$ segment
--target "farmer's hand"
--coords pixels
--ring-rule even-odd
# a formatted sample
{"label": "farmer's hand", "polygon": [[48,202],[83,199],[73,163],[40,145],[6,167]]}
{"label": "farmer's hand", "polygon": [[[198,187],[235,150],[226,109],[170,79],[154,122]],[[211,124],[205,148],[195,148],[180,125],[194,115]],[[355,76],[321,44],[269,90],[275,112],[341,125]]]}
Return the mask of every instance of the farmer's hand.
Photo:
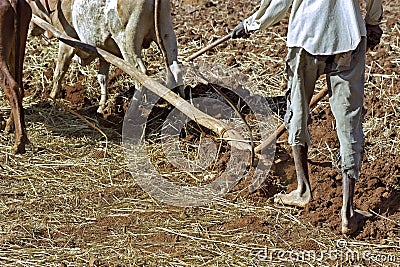
{"label": "farmer's hand", "polygon": [[379,25],[374,25],[366,24],[367,34],[367,48],[369,48],[373,51],[374,47],[380,43],[381,35],[382,37],[383,32]]}
{"label": "farmer's hand", "polygon": [[246,30],[244,26],[243,22],[240,22],[233,30],[231,34],[231,36],[233,39],[242,38],[248,38],[250,35]]}

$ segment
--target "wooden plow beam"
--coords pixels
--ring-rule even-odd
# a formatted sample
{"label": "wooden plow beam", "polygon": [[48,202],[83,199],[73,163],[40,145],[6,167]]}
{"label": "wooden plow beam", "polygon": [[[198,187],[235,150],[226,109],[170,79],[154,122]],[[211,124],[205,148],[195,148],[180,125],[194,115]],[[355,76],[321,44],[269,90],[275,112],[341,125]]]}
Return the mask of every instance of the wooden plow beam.
{"label": "wooden plow beam", "polygon": [[[213,131],[223,138],[227,140],[229,144],[240,150],[248,150],[257,153],[261,152],[265,148],[269,146],[286,131],[284,122],[265,140],[253,149],[249,143],[237,132],[224,123],[204,113],[193,106],[172,91],[141,72],[141,71],[122,59],[104,50],[79,41],[64,34],[59,31],[50,24],[33,14],[32,21],[37,25],[50,32],[60,40],[72,46],[86,51],[95,54],[100,57],[119,68],[131,76],[144,86],[154,93],[163,98],[170,103],[187,116],[201,125]],[[230,35],[226,35],[193,55],[188,60],[190,61],[214,47],[230,39]],[[310,104],[310,108],[316,106],[319,101],[324,98],[328,91],[326,87],[313,97]]]}
{"label": "wooden plow beam", "polygon": [[[274,133],[265,140],[261,142],[258,146],[254,148],[255,153],[259,153],[261,151],[265,148],[269,146],[279,138],[286,130],[285,123],[282,123],[275,131]],[[316,106],[318,102],[324,98],[327,94],[328,93],[328,89],[329,88],[325,87],[319,91],[311,100],[310,105],[310,109]]]}
{"label": "wooden plow beam", "polygon": [[37,16],[33,14],[32,19],[33,22],[45,30],[52,33],[56,37],[63,42],[74,47],[96,55],[100,57],[119,68],[131,76],[141,84],[151,91],[164,99],[170,103],[176,108],[191,119],[195,121],[199,124],[213,131],[221,137],[228,141],[230,145],[238,149],[252,151],[251,147],[245,139],[237,132],[224,123],[199,110],[166,87],[162,85],[143,73],[131,64],[116,56],[104,50],[82,42],[76,39],[70,37],[59,31],[50,24]]}

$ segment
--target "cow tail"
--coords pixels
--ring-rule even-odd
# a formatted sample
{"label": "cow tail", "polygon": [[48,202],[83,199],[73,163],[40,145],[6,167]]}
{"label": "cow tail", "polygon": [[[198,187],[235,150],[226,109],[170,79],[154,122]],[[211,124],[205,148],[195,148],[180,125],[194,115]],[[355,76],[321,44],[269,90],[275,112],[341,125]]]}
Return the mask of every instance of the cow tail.
{"label": "cow tail", "polygon": [[158,44],[164,58],[164,62],[167,69],[169,69],[168,60],[166,51],[165,46],[161,37],[160,32],[160,26],[161,28],[159,16],[160,14],[160,1],[163,1],[161,0],[155,0],[154,16],[155,30],[157,41]]}

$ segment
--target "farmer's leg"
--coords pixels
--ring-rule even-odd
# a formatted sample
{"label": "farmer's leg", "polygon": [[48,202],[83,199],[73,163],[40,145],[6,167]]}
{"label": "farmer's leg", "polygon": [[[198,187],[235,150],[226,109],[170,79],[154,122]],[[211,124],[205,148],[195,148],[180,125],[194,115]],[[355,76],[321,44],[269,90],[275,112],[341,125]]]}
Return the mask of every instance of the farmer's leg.
{"label": "farmer's leg", "polygon": [[288,141],[292,148],[296,171],[297,181],[297,189],[287,194],[275,194],[274,202],[303,207],[312,199],[312,197],[307,160],[308,147],[310,143],[310,136],[307,128],[309,117],[309,104],[312,97],[316,81],[325,66],[325,62],[319,61],[316,57],[311,55],[301,48],[290,48],[288,53],[286,69],[288,77],[288,85],[289,93],[287,105],[287,112],[285,116],[285,121],[289,136]]}
{"label": "farmer's leg", "polygon": [[342,232],[348,234],[355,232],[360,227],[362,216],[354,211],[353,201],[355,181],[358,179],[362,161],[364,137],[362,127],[362,114],[363,110],[364,90],[365,54],[366,48],[365,39],[363,38],[358,47],[353,53],[349,67],[338,67],[334,65],[333,67],[338,69],[338,73],[327,74],[328,84],[331,90],[330,101],[331,108],[336,120],[336,128],[340,145],[341,167],[343,178],[343,202],[341,214],[342,216]]}

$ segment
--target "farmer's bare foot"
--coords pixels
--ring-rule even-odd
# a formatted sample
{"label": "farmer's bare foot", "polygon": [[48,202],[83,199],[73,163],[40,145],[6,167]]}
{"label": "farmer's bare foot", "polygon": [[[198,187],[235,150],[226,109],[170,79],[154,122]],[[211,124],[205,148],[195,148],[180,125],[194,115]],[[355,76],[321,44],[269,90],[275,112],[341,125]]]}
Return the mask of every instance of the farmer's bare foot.
{"label": "farmer's bare foot", "polygon": [[351,218],[347,218],[346,219],[345,214],[342,213],[342,233],[348,235],[352,234],[361,229],[367,217],[366,215],[359,211],[354,211],[353,216],[349,217]]}
{"label": "farmer's bare foot", "polygon": [[294,190],[288,194],[285,194],[279,193],[274,196],[274,202],[278,204],[282,204],[299,207],[303,207],[310,202],[312,198],[310,193],[306,192],[301,194],[298,190]]}

